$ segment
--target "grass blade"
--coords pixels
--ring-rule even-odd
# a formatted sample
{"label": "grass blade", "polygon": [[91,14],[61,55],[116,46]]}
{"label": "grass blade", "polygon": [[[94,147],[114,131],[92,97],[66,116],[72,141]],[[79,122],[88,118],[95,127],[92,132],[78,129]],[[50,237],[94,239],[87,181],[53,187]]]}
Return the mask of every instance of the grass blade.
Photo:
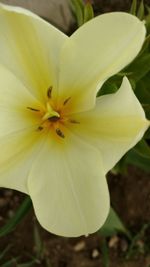
{"label": "grass blade", "polygon": [[19,208],[13,217],[0,229],[0,237],[2,237],[6,235],[12,231],[13,231],[17,224],[20,223],[20,222],[25,216],[28,212],[32,206],[32,203],[30,197],[26,197],[24,201]]}

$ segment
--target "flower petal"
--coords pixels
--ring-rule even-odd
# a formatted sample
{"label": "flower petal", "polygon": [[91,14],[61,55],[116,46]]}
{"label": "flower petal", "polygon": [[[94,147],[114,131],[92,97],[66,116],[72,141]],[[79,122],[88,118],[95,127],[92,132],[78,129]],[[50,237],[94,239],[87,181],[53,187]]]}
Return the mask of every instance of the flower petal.
{"label": "flower petal", "polygon": [[34,128],[30,128],[22,131],[20,131],[6,135],[7,136],[0,137],[0,187],[10,188],[18,190],[25,193],[28,193],[27,182],[28,174],[30,170],[36,156],[40,148],[42,138],[41,133],[37,132]]}
{"label": "flower petal", "polygon": [[121,86],[119,90],[115,94],[107,95],[98,98],[96,106],[93,110],[75,115],[73,119],[81,123],[74,125],[72,130],[82,139],[97,147],[101,153],[103,160],[103,164],[105,173],[107,173],[127,151],[135,145],[142,137],[144,133],[148,127],[150,123],[146,120],[145,115],[140,103],[136,97],[133,92],[130,84],[127,78],[125,77]]}
{"label": "flower petal", "polygon": [[42,107],[40,103],[35,99],[18,79],[8,70],[2,66],[0,64],[0,83],[1,81],[0,91],[0,137],[31,127],[33,127],[36,129],[40,122],[40,116],[37,115],[38,112],[34,112],[27,108],[30,107],[39,109]]}
{"label": "flower petal", "polygon": [[[94,106],[95,102],[95,98],[97,91],[106,79],[113,75],[122,69],[133,60],[140,50],[144,40],[145,34],[145,28],[144,23],[134,16],[126,13],[115,12],[113,13],[103,14],[91,20],[78,29],[65,44],[62,53],[60,73],[59,95],[65,99],[70,96],[73,102],[75,97],[77,103],[69,109],[73,112],[87,110]],[[72,105],[71,100],[68,105]]]}
{"label": "flower petal", "polygon": [[60,53],[62,46],[67,38],[67,36],[62,33],[51,25],[46,22],[31,12],[26,10],[22,8],[17,8],[4,5],[0,3],[0,63],[3,64],[16,75],[34,95],[41,101],[45,100],[47,90],[50,86],[57,87],[57,78],[58,68]]}
{"label": "flower petal", "polygon": [[42,226],[49,231],[58,235],[71,237],[83,235],[87,235],[94,232],[99,229],[104,222],[109,211],[109,195],[106,181],[101,164],[101,158],[99,152],[94,148],[75,137],[69,132],[65,131],[66,135],[61,144],[56,142],[54,143],[50,142],[51,139],[46,140],[45,145],[44,145],[32,167],[29,177],[28,185],[29,189],[29,193],[32,199],[36,215]]}
{"label": "flower petal", "polygon": [[39,148],[41,141],[41,133],[36,130],[39,125],[39,119],[32,111],[27,109],[28,106],[35,107],[39,107],[39,103],[20,82],[14,75],[2,66],[0,66],[0,79],[1,83],[0,90],[0,100],[1,98],[0,107],[0,186],[15,189],[23,192],[28,193],[27,188],[27,181],[28,173],[30,169],[35,156]]}

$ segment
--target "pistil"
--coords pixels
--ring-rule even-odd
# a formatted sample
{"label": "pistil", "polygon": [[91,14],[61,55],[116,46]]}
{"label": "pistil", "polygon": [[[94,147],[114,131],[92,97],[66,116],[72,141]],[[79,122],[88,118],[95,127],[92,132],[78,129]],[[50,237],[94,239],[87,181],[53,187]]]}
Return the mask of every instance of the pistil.
{"label": "pistil", "polygon": [[54,119],[55,122],[57,117],[57,121],[60,117],[60,114],[54,110],[52,108],[50,104],[49,105],[49,101],[46,106],[47,107],[47,111],[42,118],[43,121],[48,120],[52,120],[53,122],[53,119],[50,118],[55,118],[55,121]]}

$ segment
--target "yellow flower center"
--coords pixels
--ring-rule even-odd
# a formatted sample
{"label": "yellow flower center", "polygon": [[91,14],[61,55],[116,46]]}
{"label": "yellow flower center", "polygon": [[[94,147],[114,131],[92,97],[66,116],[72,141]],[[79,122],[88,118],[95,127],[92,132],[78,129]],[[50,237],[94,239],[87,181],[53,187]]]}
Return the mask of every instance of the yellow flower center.
{"label": "yellow flower center", "polygon": [[37,113],[40,117],[40,120],[41,122],[36,130],[41,131],[45,129],[49,129],[50,131],[54,131],[57,135],[58,136],[62,138],[65,138],[65,135],[63,129],[62,129],[67,123],[79,124],[79,122],[73,119],[71,115],[66,115],[64,111],[68,102],[70,101],[71,97],[66,98],[59,106],[59,110],[56,110],[54,103],[52,99],[52,85],[47,91],[47,101],[44,110],[42,109],[38,109],[31,107],[26,107],[30,110]]}

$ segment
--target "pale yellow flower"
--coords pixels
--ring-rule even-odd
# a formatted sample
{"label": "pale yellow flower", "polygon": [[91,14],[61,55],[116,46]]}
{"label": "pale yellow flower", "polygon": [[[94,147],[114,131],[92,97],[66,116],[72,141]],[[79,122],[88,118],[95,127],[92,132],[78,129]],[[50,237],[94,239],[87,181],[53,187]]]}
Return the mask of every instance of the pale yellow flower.
{"label": "pale yellow flower", "polygon": [[0,151],[0,186],[15,189],[30,195],[38,219],[42,226],[52,233],[65,236],[75,236],[86,235],[94,232],[100,228],[106,219],[109,209],[109,195],[105,175],[127,151],[141,139],[148,125],[144,112],[132,90],[128,79],[124,78],[121,86],[117,93],[96,98],[97,91],[108,78],[119,71],[130,62],[131,62],[140,50],[145,37],[145,25],[132,15],[120,12],[105,14],[95,18],[78,29],[70,38],[65,35],[49,24],[30,12],[20,8],[9,7],[1,4],[0,9]]}

